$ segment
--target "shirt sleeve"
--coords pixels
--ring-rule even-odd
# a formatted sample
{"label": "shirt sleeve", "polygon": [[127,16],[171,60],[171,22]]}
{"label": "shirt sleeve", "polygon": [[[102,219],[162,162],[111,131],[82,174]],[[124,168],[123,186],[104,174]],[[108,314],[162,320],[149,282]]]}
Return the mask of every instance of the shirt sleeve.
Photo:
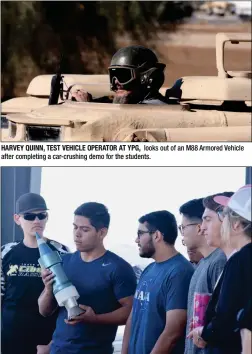
{"label": "shirt sleeve", "polygon": [[247,329],[250,331],[252,331],[252,298],[250,297],[248,304],[238,312],[237,318],[238,326],[239,329]]}
{"label": "shirt sleeve", "polygon": [[201,335],[204,340],[210,344],[218,346],[225,343],[235,341],[236,334],[235,331],[237,324],[237,319],[236,321],[238,310],[243,298],[252,294],[244,288],[250,281],[251,272],[247,272],[244,278],[240,265],[239,259],[234,257],[229,260],[225,268],[223,276],[223,280],[217,305],[215,314],[209,323],[204,327]]}
{"label": "shirt sleeve", "polygon": [[118,264],[116,269],[113,275],[113,287],[114,293],[117,299],[118,300],[119,300],[126,297],[133,296],[135,293],[137,283],[137,279],[132,267],[127,263],[123,264]]}
{"label": "shirt sleeve", "polygon": [[186,310],[187,308],[187,304],[189,287],[191,279],[192,276],[194,271],[192,266],[192,269],[184,270],[183,272],[179,272],[175,274],[172,278],[168,278],[165,284],[164,283],[165,300],[166,298],[165,304],[166,312],[177,309],[182,309]]}
{"label": "shirt sleeve", "polygon": [[14,243],[9,243],[2,246],[1,249],[1,299],[3,298],[5,294],[6,280],[4,272],[3,267],[4,258],[9,251],[11,251],[13,247],[14,247],[19,243],[17,242],[12,242]]}

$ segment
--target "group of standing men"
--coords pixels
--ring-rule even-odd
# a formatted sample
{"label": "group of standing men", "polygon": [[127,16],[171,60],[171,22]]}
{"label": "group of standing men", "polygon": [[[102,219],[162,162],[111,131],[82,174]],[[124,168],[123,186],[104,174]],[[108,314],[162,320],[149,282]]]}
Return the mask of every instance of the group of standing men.
{"label": "group of standing men", "polygon": [[[14,220],[23,229],[24,237],[22,241],[2,246],[1,287],[2,311],[2,354],[112,354],[114,341],[118,326],[126,324],[121,354],[248,354],[251,337],[251,272],[252,268],[251,221],[251,186],[246,185],[235,193],[227,192],[189,201],[180,207],[182,223],[178,226],[174,215],[166,210],[152,212],[140,217],[136,240],[140,257],[154,259],[152,263],[145,268],[138,281],[130,264],[117,255],[105,249],[104,240],[109,229],[110,217],[108,210],[103,204],[93,202],[81,204],[74,212],[73,233],[77,251],[71,254],[66,246],[43,236],[48,216],[47,204],[40,195],[30,193],[23,195],[17,200]],[[35,236],[37,231],[51,248],[61,254],[65,273],[80,295],[78,302],[84,313],[69,322],[65,307],[59,307],[53,294],[54,274],[48,270],[42,270],[38,264],[39,252]],[[179,229],[181,233],[183,244],[187,247],[190,263],[174,247]]]}

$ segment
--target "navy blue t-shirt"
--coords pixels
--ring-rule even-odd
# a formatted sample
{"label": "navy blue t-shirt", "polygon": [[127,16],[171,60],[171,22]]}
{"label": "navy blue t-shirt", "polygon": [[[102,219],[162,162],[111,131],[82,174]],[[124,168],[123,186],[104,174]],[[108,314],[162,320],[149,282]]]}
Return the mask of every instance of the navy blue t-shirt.
{"label": "navy blue t-shirt", "polygon": [[[149,354],[152,350],[165,327],[166,321],[166,312],[170,310],[179,309],[187,309],[187,300],[189,284],[194,271],[193,266],[180,254],[178,254],[166,261],[158,263],[154,262],[147,267],[142,274],[138,284],[134,299],[131,326],[131,333],[128,354]],[[171,354],[183,354],[185,337],[182,337],[177,343]]]}
{"label": "navy blue t-shirt", "polygon": [[[72,254],[68,254],[63,257],[63,268],[68,278],[76,288],[80,296],[78,303],[83,305],[90,306],[96,314],[102,314],[111,312],[117,310],[121,306],[118,301],[123,298],[134,295],[136,287],[136,277],[132,267],[124,260],[112,252],[108,251],[101,257],[91,262],[86,262],[82,260],[80,253],[78,251]],[[53,345],[52,343],[50,354],[108,354],[113,353],[112,344],[115,338],[118,326],[116,325],[108,325],[80,323],[75,325],[67,325],[64,321],[67,317],[67,313],[65,308],[61,306],[55,331],[53,337]]]}

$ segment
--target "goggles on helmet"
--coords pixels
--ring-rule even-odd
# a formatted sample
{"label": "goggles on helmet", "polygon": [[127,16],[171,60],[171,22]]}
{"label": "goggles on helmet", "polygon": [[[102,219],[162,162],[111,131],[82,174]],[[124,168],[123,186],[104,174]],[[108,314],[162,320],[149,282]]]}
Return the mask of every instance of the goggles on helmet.
{"label": "goggles on helmet", "polygon": [[146,62],[137,68],[128,67],[124,66],[117,66],[115,65],[108,68],[110,80],[111,89],[115,91],[116,85],[116,80],[121,86],[125,86],[128,85],[134,81],[135,79],[140,78],[140,76],[149,72],[149,73],[158,69],[159,70],[163,71],[165,69],[166,65],[161,63],[156,63],[152,65],[154,66],[150,68],[150,64]]}
{"label": "goggles on helmet", "polygon": [[130,68],[119,66],[111,66],[113,67],[109,67],[109,71],[110,83],[114,86],[116,79],[120,85],[124,85],[128,84],[134,80],[136,79],[136,70],[132,68]]}

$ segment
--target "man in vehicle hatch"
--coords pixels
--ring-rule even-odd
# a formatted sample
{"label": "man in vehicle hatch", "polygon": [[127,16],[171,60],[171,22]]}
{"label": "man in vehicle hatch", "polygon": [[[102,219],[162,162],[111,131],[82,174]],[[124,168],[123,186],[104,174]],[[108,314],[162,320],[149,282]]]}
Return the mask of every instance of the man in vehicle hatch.
{"label": "man in vehicle hatch", "polygon": [[[52,338],[50,354],[113,354],[113,344],[118,326],[125,324],[130,313],[136,286],[136,277],[132,267],[123,259],[110,251],[106,250],[103,243],[108,231],[110,220],[110,216],[106,207],[102,204],[93,202],[81,204],[74,212],[73,233],[77,251],[72,254],[67,254],[62,257],[64,270],[68,278],[76,288],[80,296],[78,300],[79,305],[86,312],[68,322],[65,307],[60,308],[55,331]],[[45,288],[39,299],[39,311],[44,316],[50,316],[58,306],[52,291],[53,274],[47,269],[41,273]]]}
{"label": "man in vehicle hatch", "polygon": [[164,72],[166,65],[162,63],[159,63],[157,57],[153,51],[142,46],[135,45],[122,48],[116,52],[112,58],[111,63],[108,69],[109,73],[110,85],[111,90],[115,92],[114,98],[112,99],[106,96],[97,99],[93,99],[91,94],[82,90],[79,90],[72,92],[72,99],[77,101],[88,102],[114,103],[119,104],[149,104],[160,105],[167,104],[166,98],[159,93],[159,90],[163,84],[165,79]]}
{"label": "man in vehicle hatch", "polygon": [[7,243],[1,247],[1,303],[1,354],[34,354],[46,352],[49,343],[56,325],[57,312],[50,318],[45,318],[39,314],[38,303],[38,299],[44,287],[41,277],[41,270],[38,260],[40,256],[35,235],[36,231],[45,239],[48,245],[53,251],[57,251],[61,254],[69,252],[67,248],[58,242],[48,239],[43,236],[48,218],[47,206],[45,201],[40,195],[33,193],[27,193],[19,197],[16,203],[16,213],[14,216],[15,223],[21,227],[24,235],[23,241]]}

